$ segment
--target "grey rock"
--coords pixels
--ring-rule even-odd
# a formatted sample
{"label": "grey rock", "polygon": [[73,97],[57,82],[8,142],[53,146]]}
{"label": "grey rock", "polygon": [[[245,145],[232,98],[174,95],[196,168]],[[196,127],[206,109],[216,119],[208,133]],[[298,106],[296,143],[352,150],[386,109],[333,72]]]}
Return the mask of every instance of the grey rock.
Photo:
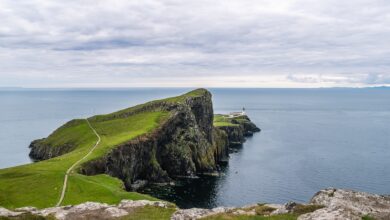
{"label": "grey rock", "polygon": [[192,208],[190,209],[181,209],[177,211],[172,215],[171,220],[193,220],[203,218],[212,215],[223,213],[225,213],[234,209],[235,208],[223,207],[217,207],[219,208],[209,209]]}
{"label": "grey rock", "polygon": [[378,220],[383,219],[389,219],[390,213],[390,198],[385,196],[350,190],[329,188],[320,191],[311,199],[310,203],[312,204],[325,206],[325,208],[317,210],[315,212],[306,214],[299,217],[300,220],[319,219],[361,219],[362,216],[367,215],[371,216]]}
{"label": "grey rock", "polygon": [[[390,197],[349,190],[329,188],[318,192],[311,200],[309,204],[316,205],[321,205],[325,207],[311,213],[305,214],[298,217],[299,220],[361,220],[362,216],[367,215],[371,216],[378,220],[390,220]],[[137,200],[138,201],[128,200],[123,200],[117,205],[109,205],[104,203],[88,202],[73,206],[69,206],[55,207],[38,210],[33,207],[27,207],[19,208],[13,211],[0,207],[0,217],[13,217],[21,215],[27,212],[36,215],[45,216],[52,215],[58,219],[62,220],[85,219],[111,219],[129,215],[134,209],[147,206],[152,206],[164,208],[169,208],[169,203],[161,201]],[[190,220],[203,218],[212,215],[223,213],[228,213],[238,215],[256,215],[255,208],[257,204],[245,206],[241,208],[227,207],[219,207],[211,209],[202,209],[198,208],[186,209],[179,209],[171,217],[172,220]],[[293,202],[283,204],[265,204],[269,207],[275,208],[271,215],[285,214],[291,212],[297,204]]]}
{"label": "grey rock", "polygon": [[20,212],[33,212],[39,210],[35,207],[23,207],[21,208],[16,208],[15,211]]}
{"label": "grey rock", "polygon": [[16,212],[0,207],[0,217],[15,217],[21,215],[25,213],[30,213],[34,215],[43,216],[47,216],[51,215],[60,220],[93,219],[111,219],[120,217],[125,216],[132,212],[136,208],[147,206],[152,206],[166,208],[168,207],[168,203],[160,201],[136,200],[138,201],[128,200],[123,200],[117,205],[110,205],[103,203],[92,202],[88,202],[73,206],[54,207],[38,210],[32,207],[17,208],[21,211]]}
{"label": "grey rock", "polygon": [[10,217],[17,216],[23,213],[24,212],[16,212],[6,209],[2,207],[0,207],[0,217]]}

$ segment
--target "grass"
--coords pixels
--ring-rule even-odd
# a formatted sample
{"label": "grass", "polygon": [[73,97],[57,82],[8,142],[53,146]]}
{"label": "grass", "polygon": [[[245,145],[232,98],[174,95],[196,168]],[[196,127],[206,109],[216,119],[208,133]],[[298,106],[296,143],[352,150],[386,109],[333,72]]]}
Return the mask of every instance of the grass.
{"label": "grass", "polygon": [[256,214],[259,215],[268,215],[274,211],[276,209],[265,205],[258,205],[255,209]]}
{"label": "grass", "polygon": [[[61,156],[31,164],[24,165],[0,170],[0,206],[11,209],[26,206],[34,206],[38,208],[42,208],[54,206],[59,198],[65,172],[70,166],[85,155],[93,146],[96,142],[97,138],[84,119],[77,119],[69,122],[59,128],[48,137],[39,143],[52,147],[71,146],[72,151]],[[74,168],[77,170],[82,163],[101,157],[120,144],[151,131],[156,128],[168,117],[170,113],[160,109],[153,104],[166,102],[171,103],[184,101],[189,97],[201,96],[208,91],[203,89],[198,89],[177,97],[154,101],[105,115],[100,115],[89,118],[90,123],[94,127],[101,137],[101,141],[99,145],[90,156],[80,163],[79,167]],[[147,199],[152,200],[155,199],[149,196],[133,192],[126,192],[123,188],[122,182],[118,179],[106,175],[86,176],[73,172],[69,178],[67,191],[62,205],[77,204],[88,201],[94,201],[112,204],[117,203],[123,199]]]}
{"label": "grass", "polygon": [[[72,164],[88,152],[95,143],[97,138],[85,120],[75,120],[61,127],[48,137],[45,141],[51,143],[68,143],[77,144],[75,149],[69,153],[63,155],[52,159],[31,164],[0,170],[0,206],[10,208],[14,208],[24,206],[34,206],[40,208],[54,206],[59,198],[65,172]],[[84,162],[103,156],[112,148],[128,140],[151,131],[168,116],[168,112],[145,112],[134,115],[130,117],[104,121],[91,118],[90,122],[102,138],[101,142],[96,149]],[[69,177],[68,187],[63,204],[76,204],[88,201],[96,201],[108,203],[116,203],[123,199],[151,199],[151,197],[132,192],[128,192],[124,191],[120,180],[106,175],[90,176],[79,175],[75,173]]]}
{"label": "grass", "polygon": [[298,214],[296,215],[300,215],[313,212],[317,210],[318,209],[324,208],[324,206],[320,205],[305,205],[300,204],[296,205],[293,209],[293,213]]}
{"label": "grass", "polygon": [[146,206],[144,207],[135,209],[130,215],[119,218],[121,220],[169,220],[171,216],[176,210],[174,207],[166,208],[157,207],[151,206]]}
{"label": "grass", "polygon": [[[158,105],[162,104],[163,103],[173,104],[178,103],[182,103],[187,99],[191,97],[199,97],[203,95],[208,92],[207,90],[203,89],[197,89],[184,94],[179,96],[167,98],[164,99],[151,101],[143,104],[138,105],[125,109],[109,114],[103,116],[105,119],[110,118],[114,118],[123,117],[129,114],[131,114],[138,111],[142,111],[145,107],[156,106],[156,110],[158,110]],[[95,117],[98,121],[102,116],[95,116]]]}
{"label": "grass", "polygon": [[232,118],[230,118],[226,115],[216,114],[215,116],[214,114],[214,119],[213,124],[215,127],[232,126],[240,126],[237,124],[233,124],[232,122]]}
{"label": "grass", "polygon": [[366,215],[362,217],[362,220],[374,220],[376,219],[368,215]]}

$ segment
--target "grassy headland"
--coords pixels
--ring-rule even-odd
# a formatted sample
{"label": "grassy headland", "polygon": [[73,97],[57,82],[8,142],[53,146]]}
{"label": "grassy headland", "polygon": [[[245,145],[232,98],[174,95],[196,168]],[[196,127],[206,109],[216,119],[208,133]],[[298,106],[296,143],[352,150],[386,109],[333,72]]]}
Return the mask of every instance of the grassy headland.
{"label": "grassy headland", "polygon": [[[33,206],[41,208],[54,206],[59,199],[65,173],[68,168],[87,153],[94,145],[97,139],[96,136],[88,125],[87,121],[83,119],[77,119],[69,122],[59,128],[40,143],[54,148],[65,145],[71,146],[71,151],[63,155],[46,160],[38,162],[0,170],[0,206],[8,208],[13,208],[25,206]],[[192,97],[202,95],[206,90],[199,89],[177,97],[154,101],[106,115],[100,115],[92,117],[88,119],[91,124],[101,137],[102,140],[93,153],[75,168],[75,172],[85,162],[101,157],[120,144],[152,131],[158,127],[169,115],[170,113],[154,107],[155,103],[170,102],[182,102],[188,97]],[[146,199],[153,200],[154,198],[134,192],[128,192],[124,190],[122,181],[116,178],[106,175],[85,176],[74,172],[69,178],[67,191],[62,205],[73,204],[77,204],[88,201],[94,201],[107,203],[111,204],[116,203],[123,199]]]}
{"label": "grassy headland", "polygon": [[239,124],[233,124],[232,122],[233,118],[231,118],[227,115],[220,114],[216,114],[215,116],[214,114],[214,121],[213,123],[215,127],[230,126],[239,126]]}

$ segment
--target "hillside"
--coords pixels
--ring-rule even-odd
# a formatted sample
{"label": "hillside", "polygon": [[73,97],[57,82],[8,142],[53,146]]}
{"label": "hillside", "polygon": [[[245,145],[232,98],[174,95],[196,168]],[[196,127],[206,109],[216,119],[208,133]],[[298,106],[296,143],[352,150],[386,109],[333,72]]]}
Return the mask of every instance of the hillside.
{"label": "hillside", "polygon": [[[219,161],[228,159],[228,146],[232,139],[226,126],[220,128],[212,126],[214,117],[211,98],[211,94],[207,90],[199,89],[180,96],[150,102],[106,115],[99,115],[84,119],[72,120],[59,128],[46,138],[34,141],[30,145],[31,150],[30,156],[40,162],[0,170],[0,206],[11,208],[26,206],[34,206],[40,208],[54,206],[59,200],[63,185],[65,173],[72,165],[76,165],[70,172],[65,196],[61,205],[76,204],[88,201],[102,202],[112,204],[117,203],[123,199],[154,199],[149,196],[124,190],[132,190],[139,180],[153,182],[167,182],[178,176],[193,176],[199,173],[216,171]],[[241,133],[247,135],[258,130],[256,126],[246,126],[250,121],[236,121],[242,129]],[[98,141],[93,129],[99,134],[101,140],[93,151],[90,150]]]}

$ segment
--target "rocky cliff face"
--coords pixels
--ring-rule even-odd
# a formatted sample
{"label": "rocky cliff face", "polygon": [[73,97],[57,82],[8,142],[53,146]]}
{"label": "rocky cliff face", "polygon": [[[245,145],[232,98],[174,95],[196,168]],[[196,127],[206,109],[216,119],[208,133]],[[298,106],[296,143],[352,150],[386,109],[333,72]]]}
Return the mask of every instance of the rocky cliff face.
{"label": "rocky cliff face", "polygon": [[[176,177],[189,176],[194,176],[199,173],[205,173],[217,170],[219,162],[226,162],[228,157],[228,147],[230,142],[244,142],[244,136],[256,131],[256,126],[247,122],[239,124],[233,131],[226,129],[213,127],[213,118],[214,116],[211,95],[207,90],[200,90],[201,95],[193,96],[188,96],[181,100],[173,102],[170,100],[155,102],[143,105],[131,113],[132,114],[143,111],[152,111],[161,110],[169,112],[169,117],[156,129],[150,133],[138,137],[122,144],[116,147],[103,157],[83,164],[80,170],[81,173],[87,175],[93,175],[105,173],[123,180],[127,189],[134,189],[136,180],[142,180],[154,182],[166,182],[171,180]],[[38,140],[33,142],[30,147],[32,148],[30,155],[36,159],[47,159],[68,152],[71,147],[56,147],[56,149],[61,149],[61,151],[53,153],[52,147],[41,145],[42,141]],[[129,115],[121,115],[121,117],[131,117],[130,113],[125,113]]]}
{"label": "rocky cliff face", "polygon": [[43,143],[43,139],[39,139],[34,141],[29,145],[30,151],[29,156],[35,161],[45,160],[62,155],[74,149],[74,146],[69,144],[63,145],[60,147],[49,146],[49,145]]}
{"label": "rocky cliff face", "polygon": [[131,189],[135,180],[144,180],[156,182],[166,182],[177,176],[193,176],[197,173],[216,170],[219,159],[227,157],[226,152],[226,135],[214,131],[212,122],[213,120],[213,111],[210,92],[205,91],[203,96],[191,97],[186,98],[183,102],[171,104],[162,103],[160,107],[170,111],[170,116],[159,128],[150,133],[132,140],[117,147],[104,157],[83,165],[81,172],[87,175],[92,175],[100,173],[106,173],[112,176],[118,177],[124,181],[127,188]]}
{"label": "rocky cliff face", "polygon": [[218,129],[225,131],[228,136],[229,144],[230,146],[239,145],[243,143],[244,143],[246,137],[251,136],[256,132],[259,132],[260,130],[249,118],[248,116],[244,115],[236,118],[230,119],[229,120],[230,125],[222,126],[218,126]]}

